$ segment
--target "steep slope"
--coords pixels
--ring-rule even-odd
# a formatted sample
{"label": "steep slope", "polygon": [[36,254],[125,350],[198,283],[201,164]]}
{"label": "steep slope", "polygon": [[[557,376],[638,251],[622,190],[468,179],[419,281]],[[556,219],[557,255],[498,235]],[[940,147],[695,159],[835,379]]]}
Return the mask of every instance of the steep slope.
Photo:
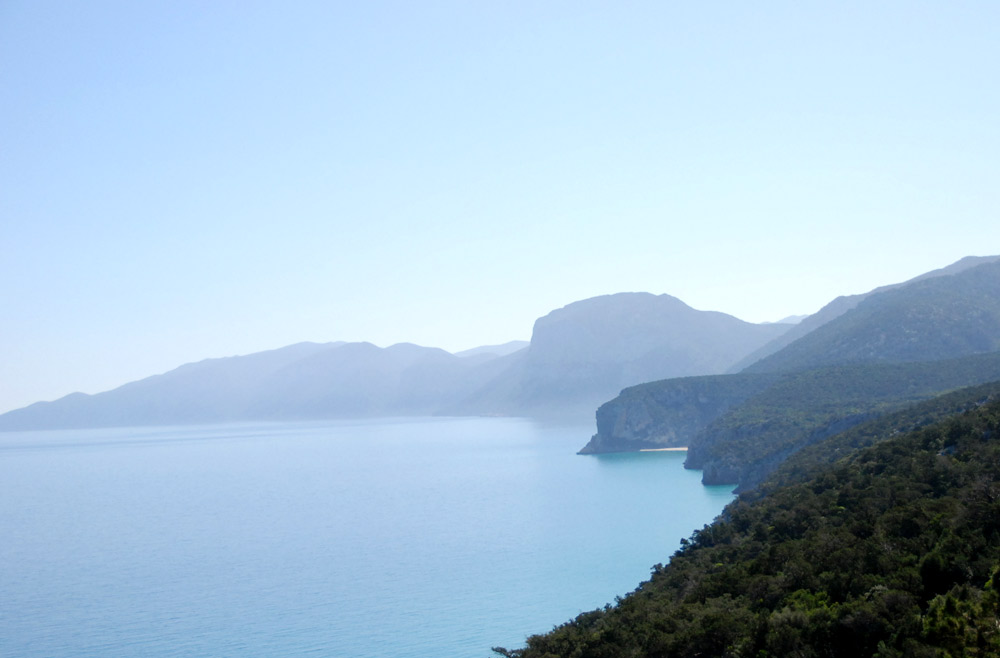
{"label": "steep slope", "polygon": [[685,467],[702,470],[705,484],[735,484],[742,490],[755,486],[791,455],[832,435],[884,414],[955,389],[1000,379],[1000,352],[941,361],[912,363],[867,363],[828,367],[789,373],[747,373],[695,378],[680,378],[631,387],[597,411],[597,433],[580,453],[629,451],[650,448],[689,446]]}
{"label": "steep slope", "polygon": [[685,447],[708,425],[727,411],[774,385],[782,376],[765,373],[676,378],[664,381],[652,382],[624,389],[617,397],[599,407],[596,413],[597,432],[579,454],[587,454]]}
{"label": "steep slope", "polygon": [[883,415],[806,447],[786,460],[757,487],[741,493],[741,500],[749,501],[758,500],[784,487],[800,483],[816,477],[833,464],[848,457],[858,450],[870,447],[893,436],[917,430],[950,417],[973,410],[993,399],[1000,399],[1000,381],[992,381],[981,385],[958,389],[912,405],[904,406],[901,410]]}
{"label": "steep slope", "polygon": [[751,324],[722,313],[695,310],[674,297],[644,293],[621,293],[579,301],[550,313],[535,322],[530,345],[522,359],[491,385],[466,401],[463,408],[468,412],[536,415],[559,410],[571,410],[588,414],[624,387],[663,378],[722,373],[743,356],[766,342],[790,329],[791,325],[775,324]]}
{"label": "steep slope", "polygon": [[740,484],[740,491],[755,486],[790,456],[808,446],[861,423],[951,390],[1000,380],[1000,352],[942,361],[894,364],[888,363],[870,363],[835,366],[786,374],[774,385],[721,415],[702,430],[691,443],[685,466],[702,470],[705,484]]}
{"label": "steep slope", "polygon": [[901,435],[896,428],[837,463],[817,470],[810,479],[774,489],[764,499],[732,503],[721,518],[686,540],[667,566],[655,565],[651,579],[612,606],[586,613],[546,634],[529,637],[525,649],[494,651],[509,658],[676,656],[816,656],[877,656],[881,657],[1000,656],[1000,401],[981,402],[981,391],[973,391],[966,405],[974,410]]}
{"label": "steep slope", "polygon": [[746,368],[746,372],[769,372],[798,370],[826,365],[868,361],[900,362],[938,360],[1000,349],[1000,262],[994,261],[961,270],[955,274],[934,276],[868,295],[853,308],[796,340],[780,351]]}
{"label": "steep slope", "polygon": [[838,297],[814,314],[806,317],[793,328],[742,359],[731,368],[729,372],[738,372],[779,351],[801,338],[856,307],[863,301],[872,295],[904,287],[911,283],[944,276],[950,276],[984,264],[1000,261],[1000,255],[982,257],[968,256],[948,266],[922,274],[906,282],[882,286],[866,293]]}

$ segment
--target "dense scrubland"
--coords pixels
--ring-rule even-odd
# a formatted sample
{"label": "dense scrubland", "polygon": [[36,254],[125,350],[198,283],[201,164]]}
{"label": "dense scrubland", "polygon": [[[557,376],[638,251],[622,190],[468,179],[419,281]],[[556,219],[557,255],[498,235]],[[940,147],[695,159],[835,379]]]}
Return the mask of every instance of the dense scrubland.
{"label": "dense scrubland", "polygon": [[612,606],[586,613],[544,635],[529,637],[526,648],[496,652],[517,658],[660,656],[877,656],[881,657],[985,656],[1000,655],[1000,383],[955,392],[837,434],[790,460],[762,487],[730,505],[719,520],[695,533],[665,565],[655,565],[651,579]]}
{"label": "dense scrubland", "polygon": [[715,522],[694,533],[668,561],[653,568],[652,577],[613,605],[584,614],[546,634],[531,636],[522,649],[495,648],[495,653],[520,658],[612,658],[630,656],[831,657],[835,656],[944,657],[1000,655],[1000,263],[993,259],[959,261],[952,269],[860,296],[835,300],[815,317],[755,352],[756,360],[736,374],[663,380],[629,388],[598,410],[598,431],[583,452],[688,445],[687,467],[703,469],[705,482],[737,484],[740,496]]}

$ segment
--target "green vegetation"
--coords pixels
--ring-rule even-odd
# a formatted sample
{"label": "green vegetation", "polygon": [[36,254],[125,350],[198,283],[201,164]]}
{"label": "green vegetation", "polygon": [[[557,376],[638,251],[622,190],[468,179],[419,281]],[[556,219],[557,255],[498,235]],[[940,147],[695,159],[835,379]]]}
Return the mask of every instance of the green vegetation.
{"label": "green vegetation", "polygon": [[771,493],[780,487],[801,482],[818,475],[820,471],[860,449],[869,447],[887,437],[916,430],[954,415],[971,410],[991,399],[1000,399],[1000,381],[992,381],[982,385],[965,388],[924,401],[864,423],[801,450],[784,462],[756,488],[742,494],[741,498],[746,501],[755,500]]}
{"label": "green vegetation", "polygon": [[895,364],[889,363],[850,364],[786,374],[774,385],[726,412],[702,430],[691,443],[686,466],[704,469],[704,482],[712,484],[739,483],[742,491],[756,485],[787,458],[801,449],[863,422],[951,390],[1000,379],[1000,352],[943,361]]}
{"label": "green vegetation", "polygon": [[[497,654],[522,658],[607,658],[645,656],[814,656],[943,657],[1000,656],[1000,384],[958,392],[828,439],[811,454],[805,450],[764,485],[768,495],[743,498],[729,506],[723,518],[693,534],[666,566],[654,566],[652,578],[612,606],[586,613],[546,634],[529,637],[525,649],[496,649]],[[824,463],[846,450],[851,452],[834,464]],[[957,409],[970,409],[957,415],[946,415]],[[902,434],[899,429],[922,425]]]}
{"label": "green vegetation", "polygon": [[865,363],[831,366],[793,373],[757,373],[683,378],[654,382],[624,389],[619,397],[601,406],[597,413],[598,432],[581,452],[586,453],[623,451],[651,447],[690,446],[686,466],[703,470],[706,484],[739,484],[742,492],[760,483],[789,456],[838,432],[945,392],[1000,379],[1000,352],[934,362],[908,363]]}
{"label": "green vegetation", "polygon": [[898,288],[871,295],[850,311],[821,326],[777,352],[748,367],[745,372],[785,372],[829,365],[870,361],[901,362],[940,360],[1000,350],[1000,263],[988,263],[956,274],[917,281]]}
{"label": "green vegetation", "polygon": [[767,374],[738,374],[678,378],[642,384],[624,389],[617,398],[602,405],[596,412],[597,433],[579,453],[586,454],[681,446],[688,446],[691,440],[714,420],[730,409],[772,386],[781,379],[781,375]]}

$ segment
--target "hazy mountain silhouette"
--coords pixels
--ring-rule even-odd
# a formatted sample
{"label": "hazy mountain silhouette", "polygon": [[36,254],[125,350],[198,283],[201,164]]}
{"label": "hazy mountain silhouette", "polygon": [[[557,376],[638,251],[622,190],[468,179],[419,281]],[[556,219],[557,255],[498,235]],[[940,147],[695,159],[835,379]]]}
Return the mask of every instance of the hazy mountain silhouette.
{"label": "hazy mountain silhouette", "polygon": [[621,293],[583,300],[551,312],[535,322],[530,346],[516,359],[512,359],[506,372],[452,410],[464,413],[501,413],[515,415],[539,415],[567,413],[592,413],[599,404],[617,394],[622,388],[647,381],[672,377],[722,373],[743,356],[791,328],[785,324],[751,324],[724,313],[696,310],[673,296],[644,293]]}
{"label": "hazy mountain silhouette", "polygon": [[439,349],[402,344],[383,349],[367,343],[304,343],[272,351],[187,364],[162,375],[152,376],[97,395],[73,394],[52,402],[41,402],[0,416],[0,430],[200,423],[247,420],[275,420],[386,415],[429,415],[444,401],[466,393],[481,371],[486,378],[492,374],[478,358],[463,359]]}
{"label": "hazy mountain silhouette", "polygon": [[181,366],[171,371],[126,384],[113,390],[93,395],[75,393],[51,402],[41,402],[0,415],[0,429],[9,430],[195,423],[246,419],[247,404],[275,373],[297,361],[310,358],[340,348],[344,343],[301,343],[279,349],[241,356],[205,360]]}
{"label": "hazy mountain silhouette", "polygon": [[97,395],[74,394],[53,402],[38,403],[0,416],[0,429],[60,428],[372,416],[454,414],[590,416],[599,405],[627,387],[654,380],[723,373],[765,345],[819,326],[747,369],[747,373],[785,371],[860,361],[916,361],[950,358],[1000,349],[1000,262],[995,258],[971,258],[905,283],[849,298],[840,298],[800,324],[751,324],[722,313],[695,310],[672,296],[625,292],[576,302],[536,320],[529,347],[517,342],[468,350],[456,355],[434,348],[403,343],[382,349],[368,343],[300,344],[251,355],[201,361]]}
{"label": "hazy mountain silhouette", "polygon": [[382,349],[368,343],[301,344],[253,355],[206,360],[95,395],[74,394],[53,402],[38,403],[0,416],[0,430],[37,429],[235,421],[444,414],[527,415],[575,415],[590,418],[599,404],[627,386],[663,377],[724,372],[736,360],[789,329],[790,325],[755,325],[721,313],[694,310],[674,297],[641,293],[624,293],[585,300],[557,310],[536,321],[530,347],[521,340],[454,353],[405,343]]}
{"label": "hazy mountain silhouette", "polygon": [[474,384],[480,363],[474,359],[464,359],[443,350],[404,343],[381,349],[369,343],[349,343],[340,348],[293,363],[274,374],[251,402],[250,410],[254,417],[280,419],[396,415],[432,415],[446,402],[466,393],[469,386]]}
{"label": "hazy mountain silhouette", "polygon": [[505,356],[526,348],[530,345],[529,341],[517,340],[497,345],[490,345],[477,347],[453,353],[457,356],[464,358],[472,358],[495,357]]}

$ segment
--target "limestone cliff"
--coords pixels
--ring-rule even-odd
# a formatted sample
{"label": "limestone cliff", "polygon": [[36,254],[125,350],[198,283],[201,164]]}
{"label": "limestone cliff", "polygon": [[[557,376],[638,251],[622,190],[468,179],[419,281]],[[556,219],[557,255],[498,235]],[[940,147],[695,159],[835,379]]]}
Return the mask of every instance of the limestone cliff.
{"label": "limestone cliff", "polygon": [[597,432],[579,454],[633,451],[648,448],[685,447],[703,429],[728,410],[770,386],[777,380],[778,375],[766,374],[744,375],[689,377],[649,383],[624,389],[619,396],[601,406],[597,412]]}

